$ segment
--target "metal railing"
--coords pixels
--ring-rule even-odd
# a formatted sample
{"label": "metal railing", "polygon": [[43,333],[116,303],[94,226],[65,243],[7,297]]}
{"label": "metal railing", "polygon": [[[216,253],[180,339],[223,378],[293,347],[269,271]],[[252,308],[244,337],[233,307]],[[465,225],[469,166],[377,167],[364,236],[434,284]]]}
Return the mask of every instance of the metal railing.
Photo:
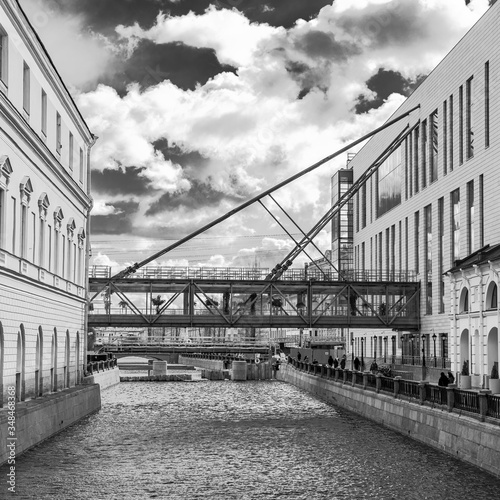
{"label": "metal railing", "polygon": [[[144,266],[127,278],[158,279],[216,279],[239,280],[265,280],[270,272],[270,268],[194,267]],[[279,279],[289,281],[302,281],[306,280],[323,281],[330,281],[377,282],[381,281],[390,282],[417,282],[417,274],[413,271],[402,271],[390,270],[386,271],[376,270],[348,270],[341,273],[329,269],[321,270],[310,266],[306,269],[302,268],[290,268],[282,274]],[[114,269],[108,266],[97,266],[89,266],[89,278],[109,278],[119,272],[121,269]]]}
{"label": "metal railing", "polygon": [[455,387],[442,387],[426,382],[418,382],[402,379],[398,376],[394,378],[384,377],[380,373],[362,372],[352,370],[328,367],[316,364],[300,362],[295,359],[289,358],[289,364],[296,369],[313,375],[325,377],[340,383],[345,387],[350,385],[373,392],[374,387],[377,394],[381,392],[397,398],[406,398],[417,401],[422,405],[432,406],[439,405],[446,406],[449,412],[464,412],[483,421],[488,417],[500,421],[500,395],[494,395],[482,392],[462,390]]}
{"label": "metal railing", "polygon": [[88,362],[85,367],[85,375],[92,375],[99,372],[109,370],[117,367],[117,359],[115,358],[105,360],[95,361]]}

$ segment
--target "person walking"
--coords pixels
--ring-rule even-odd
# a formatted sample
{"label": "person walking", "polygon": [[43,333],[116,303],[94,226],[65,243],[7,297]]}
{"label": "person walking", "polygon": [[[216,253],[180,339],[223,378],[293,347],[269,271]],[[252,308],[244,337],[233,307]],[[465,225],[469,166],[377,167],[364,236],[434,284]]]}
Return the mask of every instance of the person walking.
{"label": "person walking", "polygon": [[448,385],[454,384],[455,380],[455,378],[452,372],[450,371],[448,371]]}
{"label": "person walking", "polygon": [[332,367],[334,363],[334,360],[332,356],[330,355],[327,362],[330,367]]}
{"label": "person walking", "polygon": [[341,369],[345,369],[346,363],[346,356],[345,353],[342,357],[340,364]]}
{"label": "person walking", "polygon": [[360,361],[358,357],[357,356],[354,360],[354,369],[357,371],[359,371],[360,367]]}
{"label": "person walking", "polygon": [[447,387],[449,383],[449,379],[448,378],[443,371],[441,373],[440,377],[438,381],[438,386],[445,387]]}

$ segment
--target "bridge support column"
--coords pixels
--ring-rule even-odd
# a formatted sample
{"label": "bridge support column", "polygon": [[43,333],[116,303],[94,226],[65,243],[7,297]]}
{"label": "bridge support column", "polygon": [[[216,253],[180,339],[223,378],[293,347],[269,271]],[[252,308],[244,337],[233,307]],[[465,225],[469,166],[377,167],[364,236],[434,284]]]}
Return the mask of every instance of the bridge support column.
{"label": "bridge support column", "polygon": [[247,362],[245,361],[233,361],[232,366],[232,380],[235,381],[246,381],[247,379]]}
{"label": "bridge support column", "polygon": [[167,371],[167,362],[165,361],[153,361],[153,376],[162,375],[166,375]]}

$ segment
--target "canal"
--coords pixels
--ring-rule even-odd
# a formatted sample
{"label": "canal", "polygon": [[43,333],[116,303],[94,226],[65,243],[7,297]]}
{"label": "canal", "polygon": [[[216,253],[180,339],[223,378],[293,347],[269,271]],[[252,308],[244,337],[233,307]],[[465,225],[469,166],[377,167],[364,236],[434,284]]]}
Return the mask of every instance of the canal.
{"label": "canal", "polygon": [[[124,383],[102,392],[102,410],[19,457],[16,464],[17,499],[141,499],[192,500],[199,499],[228,500],[263,499],[429,499],[450,500],[470,498],[500,499],[500,480],[484,472],[348,412],[318,400],[291,385],[275,381],[237,383],[226,381],[189,383]],[[7,470],[5,466],[0,469],[5,486]],[[7,492],[4,485],[0,497]]]}

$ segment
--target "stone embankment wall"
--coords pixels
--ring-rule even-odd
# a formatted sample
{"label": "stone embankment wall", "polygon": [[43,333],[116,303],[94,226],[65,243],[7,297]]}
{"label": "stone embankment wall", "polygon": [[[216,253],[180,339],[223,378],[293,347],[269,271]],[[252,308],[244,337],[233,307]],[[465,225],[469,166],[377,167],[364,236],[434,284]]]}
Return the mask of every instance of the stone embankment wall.
{"label": "stone embankment wall", "polygon": [[445,409],[441,409],[422,406],[417,403],[398,399],[388,395],[377,393],[329,379],[322,378],[299,371],[290,365],[282,365],[277,373],[278,379],[292,384],[322,399],[352,411],[387,427],[481,468],[500,478],[500,426],[486,422],[481,422],[462,414],[450,413]]}
{"label": "stone embankment wall", "polygon": [[120,371],[117,367],[112,369],[103,371],[84,377],[82,383],[85,385],[99,384],[101,390],[102,390],[120,383]]}
{"label": "stone embankment wall", "polygon": [[[0,411],[0,441],[2,445],[0,449],[0,465],[15,457],[80,420],[84,417],[98,411],[101,407],[100,389],[97,384],[85,386],[78,386],[28,401],[18,402],[13,405],[15,420],[9,419],[10,406],[6,405]],[[14,429],[14,437],[12,433],[11,424]],[[8,438],[16,437],[15,441]]]}

